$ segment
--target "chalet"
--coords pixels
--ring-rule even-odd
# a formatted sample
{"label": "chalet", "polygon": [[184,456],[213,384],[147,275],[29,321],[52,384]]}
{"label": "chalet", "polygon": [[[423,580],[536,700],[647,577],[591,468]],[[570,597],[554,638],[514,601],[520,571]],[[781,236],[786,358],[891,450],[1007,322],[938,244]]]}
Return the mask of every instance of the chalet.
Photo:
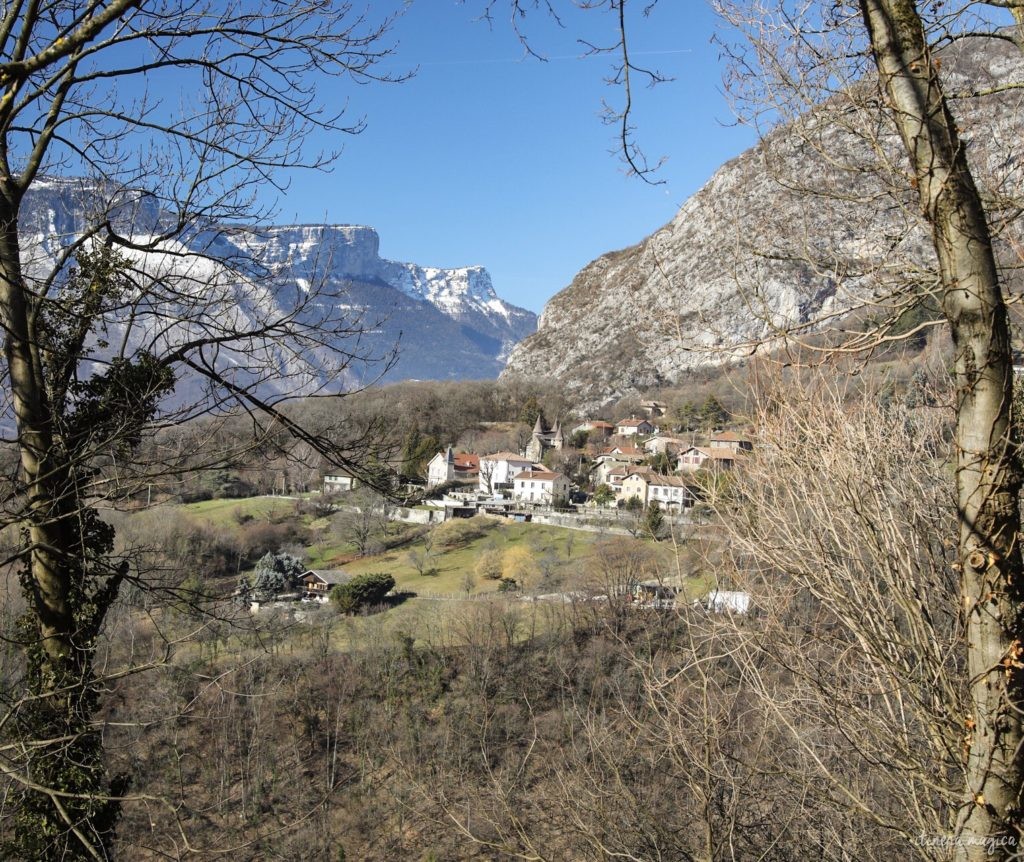
{"label": "chalet", "polygon": [[513,488],[513,479],[515,475],[526,470],[538,469],[543,470],[544,468],[535,464],[531,459],[509,452],[500,452],[479,457],[478,489],[481,493],[492,494]]}
{"label": "chalet", "polygon": [[311,598],[321,601],[326,601],[332,588],[337,585],[344,583],[351,579],[351,575],[342,570],[307,570],[300,579],[304,587],[304,594],[306,598]]}
{"label": "chalet", "polygon": [[428,464],[427,479],[427,488],[432,488],[455,481],[476,481],[479,474],[479,456],[466,453],[454,453],[450,445],[444,453],[439,452]]}
{"label": "chalet", "polygon": [[563,474],[542,469],[524,470],[513,477],[513,499],[518,501],[550,504],[556,498],[568,498],[570,487],[568,479]]}
{"label": "chalet", "polygon": [[631,419],[621,420],[616,424],[615,433],[624,436],[645,436],[657,432],[658,428],[651,422],[646,419],[629,418]]}
{"label": "chalet", "polygon": [[751,441],[731,431],[714,433],[710,438],[709,448],[716,449],[722,448],[730,450],[734,452],[749,452],[753,450],[753,445]]}

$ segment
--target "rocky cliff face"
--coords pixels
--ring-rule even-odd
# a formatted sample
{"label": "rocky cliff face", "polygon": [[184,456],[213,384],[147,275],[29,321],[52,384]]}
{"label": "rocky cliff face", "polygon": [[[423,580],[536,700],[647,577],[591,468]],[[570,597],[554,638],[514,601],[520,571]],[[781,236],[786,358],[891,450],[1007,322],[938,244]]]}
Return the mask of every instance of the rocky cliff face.
{"label": "rocky cliff face", "polygon": [[[514,344],[536,329],[536,315],[499,299],[487,270],[481,266],[444,269],[382,259],[379,255],[379,235],[372,227],[347,225],[304,225],[264,228],[239,239],[244,255],[290,270],[301,285],[325,277],[350,281],[354,286],[388,288],[400,295],[374,291],[377,300],[367,309],[378,315],[386,310],[390,323],[385,330],[404,332],[405,364],[410,368],[434,368],[428,377],[496,377]],[[400,328],[394,314],[417,311],[423,317],[418,327],[411,318]],[[430,357],[408,351],[416,344],[425,347],[430,344],[438,355]],[[451,363],[445,364],[446,346],[461,352]],[[477,352],[483,354],[475,361],[469,355]]]}
{"label": "rocky cliff face", "polygon": [[[849,309],[868,307],[856,324],[897,317],[932,291],[933,254],[897,139],[891,127],[876,115],[851,112],[849,103],[839,99],[794,123],[777,129],[758,146],[724,165],[680,210],[671,223],[633,247],[604,255],[589,264],[545,306],[536,333],[515,347],[504,373],[558,379],[576,400],[589,405],[676,381],[698,366],[736,361],[785,332],[814,333],[850,325]],[[958,116],[976,175],[987,192],[994,222],[1014,213],[1013,199],[1024,197],[1019,145],[1022,122],[1019,89],[957,104]],[[979,89],[1024,80],[1024,59],[1015,46],[968,39],[955,54],[947,51],[945,72],[950,90]],[[1019,260],[1020,224],[1001,225],[1000,249],[1007,262]]]}
{"label": "rocky cliff face", "polygon": [[[355,361],[332,385],[343,387],[375,380],[493,378],[499,374],[513,345],[536,328],[536,315],[500,300],[483,266],[443,269],[381,259],[378,233],[371,227],[346,225],[285,225],[242,230],[211,225],[162,245],[159,254],[124,253],[151,276],[174,278],[206,294],[208,318],[232,316],[242,328],[285,317],[307,297],[317,295],[316,304],[335,303],[324,315],[360,328],[357,353],[360,357],[386,356],[397,343],[399,356],[392,368]],[[47,273],[67,245],[96,221],[97,213],[108,214],[121,231],[143,240],[169,221],[152,198],[101,188],[84,180],[51,178],[38,181],[25,199],[22,238],[27,272]],[[280,363],[287,367],[290,387],[299,376],[311,390],[327,376],[326,351],[312,343],[299,354],[282,351]],[[178,339],[201,324],[184,304],[161,314],[184,319],[175,329]],[[153,333],[136,328],[127,338],[143,341]],[[352,338],[352,332],[339,325],[337,339]],[[338,341],[343,350],[352,345]]]}

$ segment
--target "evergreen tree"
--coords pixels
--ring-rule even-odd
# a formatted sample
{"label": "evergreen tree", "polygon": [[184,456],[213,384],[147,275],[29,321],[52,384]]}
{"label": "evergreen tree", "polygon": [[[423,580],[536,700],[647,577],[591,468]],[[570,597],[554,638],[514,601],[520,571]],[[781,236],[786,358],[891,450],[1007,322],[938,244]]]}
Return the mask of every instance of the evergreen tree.
{"label": "evergreen tree", "polygon": [[519,422],[532,428],[538,418],[541,414],[541,409],[538,401],[535,395],[530,395],[523,404],[520,409],[518,417]]}
{"label": "evergreen tree", "polygon": [[301,560],[286,552],[273,553],[269,552],[257,562],[254,572],[255,578],[253,590],[257,597],[271,597],[284,592],[298,584],[298,580],[305,568]]}
{"label": "evergreen tree", "polygon": [[665,526],[664,518],[658,501],[652,501],[648,506],[643,524],[645,530],[655,539],[659,539],[664,534]]}
{"label": "evergreen tree", "polygon": [[706,431],[711,431],[725,424],[729,418],[729,413],[714,395],[709,395],[701,406],[699,415],[701,427]]}

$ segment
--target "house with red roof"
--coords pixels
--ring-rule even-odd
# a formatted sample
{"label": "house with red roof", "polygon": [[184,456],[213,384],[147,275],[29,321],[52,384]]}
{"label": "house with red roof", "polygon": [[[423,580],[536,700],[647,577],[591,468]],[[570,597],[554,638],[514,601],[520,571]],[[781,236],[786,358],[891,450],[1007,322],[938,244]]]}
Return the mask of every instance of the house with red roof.
{"label": "house with red roof", "polygon": [[709,448],[725,448],[735,452],[747,452],[752,451],[753,445],[750,440],[732,431],[725,431],[723,432],[717,432],[710,437]]}
{"label": "house with red roof", "polygon": [[680,453],[677,463],[676,471],[682,473],[695,471],[701,468],[726,470],[734,467],[737,462],[745,456],[742,450],[734,450],[725,446],[713,447],[702,447],[692,446]]}
{"label": "house with red roof", "polygon": [[435,487],[455,481],[476,481],[479,473],[479,456],[468,453],[456,453],[450,445],[445,452],[440,452],[428,463],[427,480],[427,488]]}
{"label": "house with red roof", "polygon": [[623,479],[618,496],[618,500],[627,501],[635,496],[645,506],[657,501],[661,507],[667,509],[674,508],[681,509],[694,505],[696,497],[689,483],[682,476],[665,476],[648,469],[646,470],[635,470]]}
{"label": "house with red roof", "polygon": [[652,434],[658,431],[658,427],[648,420],[643,418],[634,418],[622,420],[616,423],[615,434],[625,436],[644,436]]}

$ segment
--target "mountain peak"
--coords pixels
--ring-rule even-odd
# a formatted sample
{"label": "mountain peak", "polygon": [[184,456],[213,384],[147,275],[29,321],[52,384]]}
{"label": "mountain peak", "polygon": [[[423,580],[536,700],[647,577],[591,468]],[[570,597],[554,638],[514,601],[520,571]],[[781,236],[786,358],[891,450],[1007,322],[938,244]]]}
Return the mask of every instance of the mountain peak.
{"label": "mountain peak", "polygon": [[[293,224],[246,227],[213,225],[177,237],[171,256],[150,253],[150,259],[164,258],[164,265],[194,272],[209,270],[219,283],[237,282],[242,298],[236,311],[261,320],[290,313],[284,306],[319,283],[330,287],[328,294],[340,297],[337,308],[349,310],[368,327],[358,338],[365,354],[387,355],[398,342],[399,362],[385,375],[385,380],[495,378],[515,343],[536,329],[536,315],[499,299],[487,270],[481,266],[445,268],[381,259],[380,236],[371,226],[347,224]],[[62,249],[87,230],[94,213],[110,212],[109,198],[118,201],[119,228],[136,237],[151,235],[155,226],[167,221],[151,196],[143,198],[123,189],[105,189],[100,184],[77,178],[48,178],[35,182],[23,204],[23,250],[35,261],[55,261]],[[354,374],[356,379],[375,379],[373,367]],[[137,252],[139,266],[147,267],[145,252]]]}

